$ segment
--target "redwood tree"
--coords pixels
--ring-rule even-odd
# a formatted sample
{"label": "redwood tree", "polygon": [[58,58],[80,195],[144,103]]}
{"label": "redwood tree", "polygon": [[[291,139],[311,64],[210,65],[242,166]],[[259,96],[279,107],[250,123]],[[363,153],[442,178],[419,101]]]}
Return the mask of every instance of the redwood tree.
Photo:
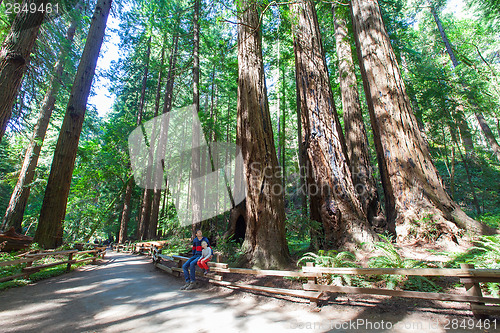
{"label": "redwood tree", "polygon": [[403,237],[408,235],[411,229],[418,226],[418,221],[429,215],[439,229],[450,234],[453,240],[458,226],[475,233],[487,232],[487,227],[467,216],[445,191],[442,181],[432,161],[427,145],[417,124],[394,53],[383,22],[377,0],[351,0],[351,12],[356,43],[365,92],[370,115],[378,161],[385,195],[388,223],[396,226],[396,232]]}
{"label": "redwood tree", "polygon": [[77,71],[58,139],[55,150],[50,173],[41,210],[37,229],[35,234],[34,241],[44,248],[54,248],[62,244],[63,232],[63,222],[65,215],[67,202],[77,151],[88,99],[102,42],[104,37],[107,19],[111,8],[111,0],[98,0],[95,8],[87,38]]}
{"label": "redwood tree", "polygon": [[[25,71],[30,60],[30,55],[45,15],[45,11],[36,11],[33,14],[28,11],[20,11],[15,18],[10,31],[2,45],[0,51],[0,141],[1,141],[6,129],[7,124],[11,116],[12,108]],[[45,7],[49,0],[24,0],[21,5],[21,8],[30,8],[30,4],[35,4],[36,8]]]}
{"label": "redwood tree", "polygon": [[352,174],[352,179],[362,207],[371,225],[381,232],[385,230],[385,219],[382,212],[370,161],[368,141],[360,103],[356,76],[352,56],[350,41],[347,26],[347,20],[348,12],[347,8],[337,5],[332,6],[333,13],[337,56],[338,60],[339,77],[346,142],[349,156],[350,169]]}
{"label": "redwood tree", "polygon": [[[311,0],[302,0],[291,5],[293,16],[294,47],[298,97],[300,104],[302,127],[302,142],[311,167],[308,187],[311,203],[311,216],[316,215],[323,226],[327,248],[339,248],[344,245],[353,245],[368,241],[373,241],[377,238],[374,232],[370,227],[356,195],[349,168],[347,157],[342,143],[344,139],[338,121],[326,64],[315,6]],[[315,214],[312,209],[318,210]]]}
{"label": "redwood tree", "polygon": [[287,265],[289,255],[285,235],[285,223],[284,200],[269,110],[263,64],[258,2],[252,0],[236,1],[238,12],[238,90],[237,113],[237,145],[241,147],[243,159],[245,166],[245,179],[247,183],[246,210],[245,218],[246,226],[245,239],[243,243],[244,259],[251,266],[264,268],[283,267]]}
{"label": "redwood tree", "polygon": [[26,205],[28,200],[32,182],[34,178],[39,156],[55,103],[61,84],[61,78],[63,73],[65,60],[71,48],[77,24],[76,20],[73,18],[67,31],[66,36],[66,41],[63,41],[54,73],[49,84],[49,87],[42,104],[38,120],[35,126],[32,140],[26,150],[25,156],[18,180],[13,192],[4,217],[2,228],[5,230],[13,226],[17,232],[21,232],[21,226]]}

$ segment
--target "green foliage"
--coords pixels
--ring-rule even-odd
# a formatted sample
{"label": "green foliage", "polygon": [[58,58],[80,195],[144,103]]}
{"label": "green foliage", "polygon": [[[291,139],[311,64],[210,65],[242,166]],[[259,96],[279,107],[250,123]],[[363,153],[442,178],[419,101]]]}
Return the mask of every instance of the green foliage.
{"label": "green foliage", "polygon": [[[313,262],[316,266],[325,267],[350,267],[355,268],[360,267],[355,262],[356,258],[353,253],[346,251],[339,252],[334,250],[325,251],[320,249],[317,254],[310,252],[306,253],[297,263],[298,266],[303,262]],[[327,284],[346,285],[365,286],[366,284],[363,280],[363,276],[353,275],[325,274]]]}
{"label": "green foliage", "polygon": [[235,265],[243,254],[242,248],[240,244],[230,236],[228,237],[222,237],[217,240],[217,249],[221,254],[225,262],[231,265]]}
{"label": "green foliage", "polygon": [[433,242],[437,240],[442,233],[437,226],[435,221],[433,220],[431,215],[428,215],[421,219],[422,220],[413,221],[409,231],[409,235],[419,239],[425,240],[429,242]]}
{"label": "green foliage", "polygon": [[[475,268],[488,269],[500,269],[500,235],[493,235],[491,236],[480,236],[474,240],[474,246],[470,248],[464,253],[446,253],[451,259],[446,264],[447,267],[460,268],[460,264],[463,263],[473,264]],[[488,292],[495,297],[499,297],[500,288],[498,283],[489,282],[484,284],[484,290]]]}
{"label": "green foliage", "polygon": [[[382,241],[374,244],[376,250],[381,251],[383,255],[371,258],[368,263],[369,267],[378,268],[424,268],[428,266],[425,262],[404,258],[400,255],[396,247],[393,243],[392,237],[387,235],[379,235]],[[430,279],[426,277],[416,276],[412,276],[406,277],[402,275],[382,275],[385,281],[386,287],[389,289],[393,289],[399,286],[402,288],[413,290],[424,290],[428,291],[439,290],[439,287]]]}

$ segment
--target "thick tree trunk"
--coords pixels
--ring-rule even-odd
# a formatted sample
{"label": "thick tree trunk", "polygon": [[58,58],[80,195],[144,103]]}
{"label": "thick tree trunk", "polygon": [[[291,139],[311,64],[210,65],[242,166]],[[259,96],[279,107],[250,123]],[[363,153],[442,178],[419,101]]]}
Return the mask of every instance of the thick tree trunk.
{"label": "thick tree trunk", "polygon": [[128,224],[130,217],[130,205],[131,197],[134,185],[134,181],[132,177],[127,183],[124,200],[123,210],[122,211],[120,223],[120,227],[118,239],[118,243],[124,243],[127,239]]}
{"label": "thick tree trunk", "polygon": [[302,122],[304,147],[311,166],[311,181],[308,188],[311,199],[311,213],[314,214],[313,203],[318,210],[325,234],[325,240],[327,248],[339,248],[343,246],[353,247],[367,241],[372,242],[378,238],[370,226],[359,202],[353,185],[347,157],[342,145],[343,136],[339,130],[340,125],[335,117],[336,111],[324,55],[316,12],[313,1],[305,0],[291,5],[293,20],[294,44],[297,84],[297,92],[300,97],[300,105]]}
{"label": "thick tree trunk", "polygon": [[359,99],[358,89],[347,28],[347,20],[348,12],[347,8],[332,5],[333,12],[336,46],[338,61],[340,86],[342,101],[345,132],[346,143],[348,151],[353,183],[357,194],[364,212],[372,226],[380,233],[387,229],[386,222],[380,204],[375,181],[372,172],[372,168],[369,155],[368,140]]}
{"label": "thick tree trunk", "polygon": [[397,236],[406,237],[418,221],[429,215],[436,223],[437,227],[450,234],[452,238],[458,233],[456,225],[475,233],[491,232],[492,230],[467,216],[445,191],[438,173],[432,161],[427,145],[420,132],[409,101],[396,59],[384,26],[377,0],[352,0],[351,7],[354,31],[366,97],[370,114],[380,171],[386,199],[386,210],[389,225],[396,225]]}
{"label": "thick tree trunk", "polygon": [[73,19],[66,33],[66,41],[62,43],[54,73],[49,84],[49,88],[42,103],[39,117],[34,129],[33,137],[26,151],[24,160],[17,183],[13,192],[3,220],[2,230],[6,230],[10,227],[14,227],[16,231],[20,233],[24,213],[29,196],[32,181],[33,181],[38,160],[50,119],[56,100],[57,95],[61,85],[60,81],[64,69],[65,59],[71,48],[77,24],[75,20]]}
{"label": "thick tree trunk", "polygon": [[237,143],[242,150],[243,160],[245,164],[245,177],[247,184],[246,209],[246,231],[243,246],[245,261],[251,266],[266,268],[273,268],[284,267],[288,264],[289,254],[285,234],[285,218],[283,194],[268,104],[262,55],[262,42],[260,32],[258,6],[256,2],[251,0],[244,0],[235,2],[239,11],[238,20],[238,70]]}
{"label": "thick tree trunk", "polygon": [[111,0],[99,0],[96,5],[85,46],[75,78],[67,108],[56,147],[39,219],[38,227],[35,236],[34,241],[44,248],[54,248],[62,244],[63,230],[63,222],[65,215],[66,207],[77,150],[88,99],[102,42],[104,37],[107,20],[111,6]]}
{"label": "thick tree trunk", "polygon": [[477,119],[483,132],[483,133],[494,153],[499,162],[500,162],[500,147],[494,136],[492,131],[483,116],[480,112],[475,112],[476,119]]}
{"label": "thick tree trunk", "polygon": [[[1,141],[6,129],[9,120],[11,116],[12,108],[24,74],[30,59],[30,55],[45,15],[45,11],[37,11],[33,14],[28,11],[21,11],[15,18],[10,31],[3,43],[0,50],[0,141]],[[36,8],[43,7],[44,9],[49,0],[24,0],[21,5],[21,9],[26,5],[29,9],[31,4],[36,5]]]}

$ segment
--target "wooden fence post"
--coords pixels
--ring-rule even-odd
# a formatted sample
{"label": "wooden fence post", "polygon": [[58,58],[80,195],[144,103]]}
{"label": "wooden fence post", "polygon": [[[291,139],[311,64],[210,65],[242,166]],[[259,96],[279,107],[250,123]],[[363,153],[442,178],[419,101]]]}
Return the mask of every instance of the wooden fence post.
{"label": "wooden fence post", "polygon": [[70,271],[72,263],[71,262],[71,260],[73,260],[73,253],[70,253],[68,256],[68,261],[70,261],[70,262],[68,262],[66,270],[68,272]]}
{"label": "wooden fence post", "polygon": [[[463,284],[466,290],[466,294],[470,296],[476,296],[483,297],[480,286],[478,282],[468,282]],[[476,319],[484,319],[488,318],[488,316],[483,314],[480,314],[477,310],[477,306],[485,305],[483,304],[485,303],[471,302],[470,303],[470,308],[473,314]],[[464,270],[474,269],[474,265],[472,264],[465,264],[463,263],[459,265],[461,269]]]}
{"label": "wooden fence post", "polygon": [[[32,261],[27,262],[25,269],[26,268],[31,267],[33,263],[34,260]],[[28,279],[31,274],[31,272],[30,274],[28,269],[24,277],[26,278],[24,279]]]}
{"label": "wooden fence post", "polygon": [[[317,298],[311,298],[309,299],[310,303],[310,307],[311,306],[317,311],[319,311],[319,297]],[[317,277],[313,276],[315,277],[308,277],[308,284],[317,284]],[[314,263],[312,262],[306,262],[306,266],[309,267],[314,267]]]}

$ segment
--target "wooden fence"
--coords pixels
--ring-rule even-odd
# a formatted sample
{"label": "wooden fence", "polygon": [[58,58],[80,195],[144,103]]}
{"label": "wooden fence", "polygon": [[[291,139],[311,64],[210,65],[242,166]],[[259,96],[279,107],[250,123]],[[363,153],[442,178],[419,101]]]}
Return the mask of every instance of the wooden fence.
{"label": "wooden fence", "polygon": [[[476,269],[470,264],[462,264],[460,269],[424,268],[405,269],[397,268],[339,268],[314,266],[313,262],[308,262],[298,271],[264,270],[240,268],[229,268],[227,263],[209,262],[211,273],[206,276],[211,283],[227,287],[241,289],[293,296],[309,299],[310,303],[316,307],[321,296],[326,293],[338,293],[380,295],[443,301],[465,302],[470,304],[470,308],[475,317],[484,319],[484,315],[500,315],[500,298],[488,297],[483,297],[479,283],[490,282],[500,282],[500,269]],[[377,277],[381,280],[383,275],[395,275],[435,277],[455,277],[464,285],[465,289],[463,294],[412,291],[329,285],[318,284],[318,278],[331,274],[340,275],[360,275]],[[302,290],[275,288],[224,281],[224,275],[233,273],[266,276],[291,277],[308,279],[302,286]],[[180,276],[182,272],[182,264],[190,258],[180,256],[170,256],[162,255],[157,247],[152,244],[148,245],[142,244],[148,249],[147,254],[151,254],[156,267],[176,276]],[[163,261],[175,262],[175,267],[169,267],[161,263]],[[196,275],[203,276],[201,272],[196,271]]]}
{"label": "wooden fence", "polygon": [[[26,254],[15,260],[0,262],[0,267],[6,267],[26,263],[26,267],[22,268],[21,273],[15,274],[0,278],[0,283],[20,278],[27,278],[31,275],[44,269],[52,267],[66,264],[66,270],[70,271],[72,264],[88,261],[96,261],[98,257],[104,258],[106,251],[106,247],[96,247],[95,249],[84,251],[73,250],[50,252],[35,253],[31,254]],[[67,256],[67,260],[58,261],[40,265],[33,266],[33,262],[50,256],[55,257],[63,257]],[[77,260],[72,259],[77,255],[94,253],[94,256]]]}

